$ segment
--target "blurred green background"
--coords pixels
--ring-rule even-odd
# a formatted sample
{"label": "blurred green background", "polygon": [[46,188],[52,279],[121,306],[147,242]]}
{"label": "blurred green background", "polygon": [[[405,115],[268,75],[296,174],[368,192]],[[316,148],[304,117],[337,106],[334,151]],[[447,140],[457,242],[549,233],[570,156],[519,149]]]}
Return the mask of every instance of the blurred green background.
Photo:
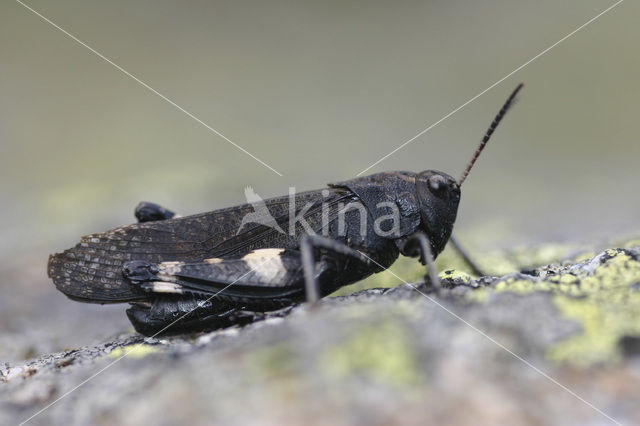
{"label": "blurred green background", "polygon": [[[0,360],[86,341],[86,335],[97,339],[127,326],[122,307],[97,308],[67,301],[46,278],[47,255],[75,244],[81,235],[133,222],[132,209],[139,200],[151,200],[187,214],[243,203],[243,188],[249,184],[263,197],[285,194],[290,185],[302,190],[322,187],[327,182],[349,179],[614,3],[600,0],[542,1],[427,1],[387,2],[355,1],[182,1],[77,1],[53,2],[30,0],[30,6],[282,173],[281,178],[14,1],[0,4],[0,262],[0,334],[35,342],[0,351]],[[438,169],[458,177],[494,115],[519,81],[527,83],[518,103],[505,120],[465,184],[457,224],[458,237],[471,241],[476,250],[545,241],[588,241],[636,231],[640,203],[637,193],[639,147],[640,4],[627,0],[369,171]]]}

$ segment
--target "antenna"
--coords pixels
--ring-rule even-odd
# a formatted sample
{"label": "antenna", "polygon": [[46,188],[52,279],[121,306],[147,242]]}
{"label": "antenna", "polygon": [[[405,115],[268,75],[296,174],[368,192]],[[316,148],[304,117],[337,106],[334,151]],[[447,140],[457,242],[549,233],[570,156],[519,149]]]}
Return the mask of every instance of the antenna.
{"label": "antenna", "polygon": [[509,97],[499,112],[496,116],[486,132],[482,140],[468,164],[461,177],[458,183],[459,187],[465,181],[470,171],[498,125],[512,105],[518,92],[519,92],[525,84],[520,83],[515,89]]}

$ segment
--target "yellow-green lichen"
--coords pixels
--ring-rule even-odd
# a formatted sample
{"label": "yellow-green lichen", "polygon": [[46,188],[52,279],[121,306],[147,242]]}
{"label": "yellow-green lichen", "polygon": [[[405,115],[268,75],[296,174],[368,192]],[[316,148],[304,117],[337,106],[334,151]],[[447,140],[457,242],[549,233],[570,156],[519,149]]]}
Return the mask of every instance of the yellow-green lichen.
{"label": "yellow-green lichen", "polygon": [[439,279],[449,281],[455,285],[468,284],[472,281],[472,276],[465,272],[453,269],[448,269],[450,270],[446,270],[439,274]]}
{"label": "yellow-green lichen", "polygon": [[145,344],[134,344],[115,348],[107,355],[111,358],[119,358],[124,356],[128,357],[137,358],[141,358],[145,357],[150,354],[154,353],[161,352],[161,351],[157,346]]}
{"label": "yellow-green lichen", "polygon": [[[539,266],[557,262],[572,256],[574,262],[585,260],[589,253],[582,247],[576,245],[556,244],[544,244],[534,247],[521,247],[508,252],[499,250],[485,251],[470,250],[471,257],[486,274],[494,276],[500,276]],[[354,284],[341,288],[331,296],[344,296],[363,289],[393,287],[408,282],[414,282],[421,281],[426,274],[426,267],[415,259],[401,256],[389,269]],[[453,270],[460,274],[465,273],[473,276],[469,266],[457,251],[453,249],[448,245],[438,257],[435,264],[438,271]]]}
{"label": "yellow-green lichen", "polygon": [[271,378],[275,377],[282,378],[293,374],[293,365],[297,355],[291,346],[285,343],[278,343],[258,349],[248,354],[246,358],[246,365],[257,375],[262,377]]}
{"label": "yellow-green lichen", "polygon": [[496,293],[507,292],[524,295],[537,291],[550,291],[550,285],[542,281],[537,281],[532,278],[530,279],[515,275],[510,275],[500,280],[492,287],[481,287],[473,291],[465,293],[464,297],[467,302],[476,303],[486,303],[491,299],[491,295]]}
{"label": "yellow-green lichen", "polygon": [[601,307],[585,299],[575,299],[559,295],[553,298],[556,305],[566,317],[577,320],[582,327],[582,333],[565,340],[551,347],[547,354],[548,358],[553,361],[582,365],[587,365],[600,362],[613,362],[619,359],[616,349],[618,334],[611,329],[610,319],[603,312]]}
{"label": "yellow-green lichen", "polygon": [[580,257],[584,263],[573,261],[574,267],[550,267],[541,269],[541,277],[528,277],[521,275],[506,276],[490,287],[483,287],[465,294],[467,302],[485,303],[491,300],[491,294],[504,292],[526,294],[541,291],[554,293],[553,301],[562,316],[576,321],[583,327],[581,332],[557,343],[548,350],[548,358],[556,362],[586,365],[597,363],[609,363],[621,359],[617,344],[622,336],[640,336],[640,290],[635,288],[640,282],[640,263],[621,250],[611,249],[604,252],[603,256],[584,260],[584,252]]}
{"label": "yellow-green lichen", "polygon": [[406,329],[402,327],[400,323],[388,319],[373,325],[368,325],[358,329],[342,343],[328,348],[322,355],[320,361],[324,370],[339,379],[354,375],[361,375],[373,380],[402,387],[413,385],[422,381],[422,374],[418,366],[418,361],[412,345],[412,340],[409,336]]}
{"label": "yellow-green lichen", "polygon": [[[349,305],[348,309],[339,310],[337,314],[342,319],[347,321],[374,317],[380,317],[380,309],[379,305],[376,305],[364,303],[357,303]],[[409,319],[416,319],[421,315],[423,302],[419,300],[398,300],[391,304],[385,312],[390,315],[394,315]]]}
{"label": "yellow-green lichen", "polygon": [[572,297],[559,293],[553,299],[563,315],[579,322],[583,329],[582,333],[558,343],[549,350],[548,357],[554,361],[585,365],[597,363],[611,363],[619,359],[618,342],[621,337],[629,335],[640,336],[640,292],[632,288],[633,284],[640,282],[640,263],[621,251],[609,250],[605,254],[612,257],[594,270],[593,274],[582,276],[579,285],[579,297]]}
{"label": "yellow-green lichen", "polygon": [[553,301],[563,316],[578,322],[582,328],[581,332],[555,344],[548,351],[548,358],[556,362],[584,365],[615,362],[620,356],[617,345],[620,338],[626,335],[640,335],[640,291],[631,287],[640,281],[640,263],[620,250],[611,249],[604,252],[604,263],[599,257],[572,268],[557,267],[544,269],[540,278],[524,278],[520,276],[505,277],[492,287],[481,288],[476,291],[467,293],[467,301],[476,302],[488,301],[493,293],[505,292],[524,294],[540,291],[550,291],[554,293]]}
{"label": "yellow-green lichen", "polygon": [[532,279],[528,279],[515,277],[509,277],[497,283],[495,287],[495,291],[500,292],[506,291],[519,294],[527,294],[536,291],[548,291],[550,288],[548,284],[549,283],[536,281]]}
{"label": "yellow-green lichen", "polygon": [[[464,294],[465,300],[471,303],[489,303],[492,294],[503,292],[525,294],[539,291],[552,292],[554,302],[562,315],[581,324],[583,331],[556,344],[549,350],[548,355],[553,361],[583,364],[604,363],[619,360],[618,340],[625,335],[640,335],[640,290],[630,287],[636,283],[640,283],[640,262],[634,260],[621,250],[613,249],[605,251],[606,261],[600,265],[599,259],[591,260],[595,255],[594,247],[560,244],[545,244],[537,247],[518,248],[510,252],[493,251],[478,254],[471,250],[472,257],[489,275],[500,276],[508,274],[491,287],[482,287]],[[448,248],[439,257],[436,262],[441,278],[446,281],[467,280],[468,267],[456,252]],[[414,259],[400,258],[390,269],[404,281],[413,282],[423,280],[426,268]],[[375,287],[388,287],[401,284],[401,281],[388,272],[383,272],[355,285],[343,289],[341,294],[347,294],[359,289]],[[541,269],[539,277],[529,277],[515,273],[523,270],[532,269],[542,265],[552,265]],[[640,246],[640,239],[617,242],[616,246],[627,248]]]}
{"label": "yellow-green lichen", "polygon": [[269,395],[265,397],[288,402],[296,400],[301,395],[301,371],[310,367],[299,350],[289,342],[279,342],[265,346],[261,346],[253,351],[242,355],[242,375],[253,385],[261,381],[269,383]]}
{"label": "yellow-green lichen", "polygon": [[[343,296],[348,295],[356,291],[373,288],[388,288],[403,284],[406,282],[411,283],[423,280],[427,272],[427,268],[414,258],[400,256],[397,260],[389,269],[373,275],[364,280],[338,290],[331,296]],[[435,264],[437,271],[453,270],[466,273],[471,274],[469,266],[463,259],[458,252],[447,246],[443,252],[437,258]],[[505,273],[517,270],[517,267],[510,263],[504,263],[504,255],[497,253],[494,255],[487,255],[477,256],[481,262],[481,267],[490,266],[487,270],[493,274],[497,271]]]}

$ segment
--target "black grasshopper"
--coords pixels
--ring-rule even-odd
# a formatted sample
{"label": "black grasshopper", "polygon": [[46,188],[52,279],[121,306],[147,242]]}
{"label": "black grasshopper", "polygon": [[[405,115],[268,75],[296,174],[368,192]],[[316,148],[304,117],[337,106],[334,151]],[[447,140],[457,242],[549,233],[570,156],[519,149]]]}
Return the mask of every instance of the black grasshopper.
{"label": "black grasshopper", "polygon": [[400,254],[418,258],[429,267],[432,284],[438,281],[432,261],[444,248],[451,236],[460,198],[460,186],[495,129],[514,101],[522,84],[515,89],[493,121],[459,181],[444,173],[432,170],[417,173],[402,171],[380,173],[332,184],[328,188],[265,200],[262,204],[247,204],[184,217],[151,203],[140,203],[135,212],[138,223],[83,237],[77,246],[49,258],[48,273],[58,289],[73,300],[95,303],[131,303],[126,313],[138,332],[149,335],[165,332],[176,333],[218,328],[250,320],[251,315],[277,310],[306,300],[314,301],[342,287],[389,267]]}

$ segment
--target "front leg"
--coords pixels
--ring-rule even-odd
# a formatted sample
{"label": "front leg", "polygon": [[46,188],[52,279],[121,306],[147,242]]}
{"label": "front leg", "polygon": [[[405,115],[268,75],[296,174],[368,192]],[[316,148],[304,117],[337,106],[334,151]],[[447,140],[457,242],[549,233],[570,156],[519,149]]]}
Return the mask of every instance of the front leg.
{"label": "front leg", "polygon": [[423,264],[427,265],[428,269],[428,277],[431,284],[437,291],[441,288],[440,282],[434,261],[433,251],[428,237],[422,232],[415,233],[406,240],[404,250],[408,253],[415,252],[416,254],[420,253],[420,259]]}
{"label": "front leg", "polygon": [[328,238],[317,235],[310,235],[306,234],[301,237],[300,244],[301,257],[305,281],[305,286],[307,302],[314,304],[320,299],[320,290],[318,276],[316,269],[315,249],[324,249],[335,253],[339,255],[346,256],[360,261],[367,265],[375,266],[373,261],[369,257],[358,251],[353,249],[342,243]]}

